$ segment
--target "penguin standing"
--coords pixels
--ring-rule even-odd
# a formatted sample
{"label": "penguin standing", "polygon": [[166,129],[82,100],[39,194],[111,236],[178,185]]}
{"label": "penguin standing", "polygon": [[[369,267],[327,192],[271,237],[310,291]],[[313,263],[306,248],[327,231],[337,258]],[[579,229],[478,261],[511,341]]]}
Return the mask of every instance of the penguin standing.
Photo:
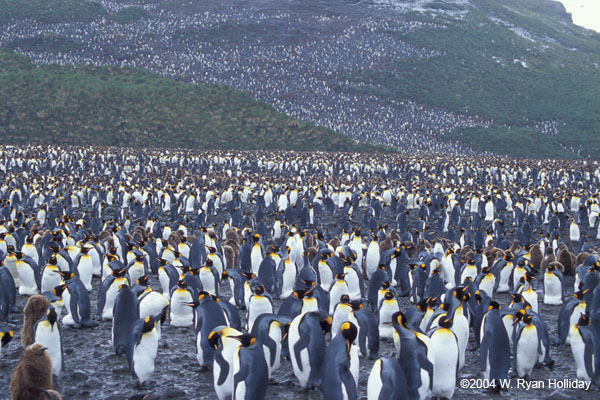
{"label": "penguin standing", "polygon": [[336,336],[330,343],[326,351],[322,372],[323,373],[321,390],[325,399],[343,399],[354,400],[358,399],[358,382],[359,366],[358,349],[353,345],[358,333],[357,328],[352,322],[344,322],[340,328],[341,333]]}
{"label": "penguin standing", "polygon": [[233,361],[240,344],[237,338],[243,335],[241,332],[230,327],[219,327],[209,333],[208,340],[209,344],[215,349],[213,367],[213,380],[215,391],[219,400],[231,399],[234,391]]}
{"label": "penguin standing", "polygon": [[370,372],[367,384],[367,400],[378,400],[383,399],[404,400],[409,399],[407,388],[407,380],[404,372],[397,360],[392,358],[381,358],[376,360]]}
{"label": "penguin standing", "polygon": [[16,259],[15,263],[19,278],[19,294],[24,295],[34,295],[40,293],[41,275],[39,267],[32,258],[26,255],[22,252],[16,252]]}
{"label": "penguin standing", "polygon": [[577,323],[572,325],[569,334],[570,344],[577,371],[577,378],[589,382],[594,375],[593,373],[592,360],[594,353],[594,332],[589,330],[590,319],[587,314],[581,314]]}
{"label": "penguin standing", "polygon": [[485,316],[485,321],[483,327],[483,334],[481,338],[480,357],[480,364],[483,375],[486,380],[493,381],[508,379],[508,373],[510,365],[510,343],[508,335],[504,327],[500,311],[500,307],[497,302],[493,301],[489,305],[489,310]]}
{"label": "penguin standing", "polygon": [[137,297],[128,285],[121,285],[118,290],[118,293],[115,299],[113,308],[112,329],[112,336],[113,348],[117,356],[126,354],[131,329],[134,322],[139,319],[139,301]]}
{"label": "penguin standing", "polygon": [[36,322],[45,316],[50,305],[50,301],[41,295],[34,295],[29,298],[23,310],[24,317],[22,330],[21,331],[21,342],[24,348],[34,343],[34,327]]}
{"label": "penguin standing", "polygon": [[233,362],[233,400],[240,400],[245,399],[260,400],[265,399],[267,386],[269,377],[267,364],[263,352],[261,345],[257,342],[256,338],[248,334],[245,334],[235,338],[240,341],[240,345],[234,355]]}
{"label": "penguin standing", "polygon": [[288,339],[289,351],[294,374],[303,388],[317,387],[321,385],[323,362],[326,348],[324,334],[330,330],[332,321],[331,317],[323,310],[298,315],[291,323],[289,330]]}
{"label": "penguin standing", "polygon": [[112,271],[111,275],[106,278],[98,290],[97,301],[97,305],[98,319],[103,320],[112,320],[113,316],[113,308],[115,299],[119,293],[119,289],[124,285],[129,285],[129,281],[126,275],[127,269],[123,266],[122,268],[111,270]]}
{"label": "penguin standing", "polygon": [[156,320],[152,315],[145,318],[136,320],[133,324],[130,331],[127,347],[127,358],[131,374],[142,385],[154,371],[155,367],[155,362],[158,346],[158,336],[155,328]]}
{"label": "penguin standing", "polygon": [[551,263],[547,268],[544,274],[544,304],[555,305],[559,305],[563,303],[563,275],[554,263]]}
{"label": "penguin standing", "polygon": [[55,287],[62,283],[62,277],[58,273],[60,269],[57,264],[57,260],[55,255],[53,254],[50,258],[47,265],[43,268],[41,279],[41,287],[40,289],[42,293],[50,291]]}
{"label": "penguin standing", "polygon": [[92,258],[88,253],[90,249],[86,244],[80,248],[80,252],[75,258],[73,262],[73,270],[78,277],[84,285],[87,291],[90,292],[92,289],[91,281],[92,283],[93,271],[94,267]]}
{"label": "penguin standing", "polygon": [[263,314],[273,314],[273,305],[272,300],[269,294],[265,293],[265,289],[264,285],[260,284],[254,288],[254,293],[249,299],[247,310],[247,319],[248,331],[252,331],[253,324],[257,317]]}
{"label": "penguin standing", "polygon": [[538,359],[538,352],[540,348],[540,341],[536,326],[532,323],[533,321],[532,315],[526,313],[521,319],[522,325],[521,323],[513,333],[513,354],[514,370],[519,377],[528,379]]}
{"label": "penguin standing", "polygon": [[177,327],[185,327],[193,325],[193,316],[194,318],[193,310],[185,304],[189,303],[193,301],[193,289],[188,288],[188,284],[184,279],[180,279],[177,283],[177,286],[171,290],[170,305],[170,315],[171,325]]}
{"label": "penguin standing", "polygon": [[451,399],[453,395],[456,387],[456,381],[458,372],[459,354],[459,348],[456,336],[452,330],[452,320],[446,316],[442,316],[438,322],[438,328],[433,331],[430,336],[430,347],[432,352],[433,366],[432,396]]}
{"label": "penguin standing", "polygon": [[57,322],[58,316],[53,306],[49,306],[47,310],[46,315],[36,323],[33,329],[34,333],[34,342],[43,345],[46,349],[52,361],[53,374],[58,377],[61,374],[63,366],[63,353],[60,328]]}
{"label": "penguin standing", "polygon": [[82,327],[93,327],[98,325],[91,320],[91,307],[88,293],[85,287],[79,278],[72,272],[60,272],[60,273],[66,281],[67,287],[63,294],[63,299],[67,313],[68,314],[63,317],[62,322],[64,325],[71,326],[78,329]]}
{"label": "penguin standing", "polygon": [[392,325],[392,316],[400,310],[399,303],[395,297],[395,293],[389,290],[385,292],[384,299],[380,302],[378,311],[379,329],[379,334],[380,338],[386,338],[390,339],[393,338],[394,329]]}

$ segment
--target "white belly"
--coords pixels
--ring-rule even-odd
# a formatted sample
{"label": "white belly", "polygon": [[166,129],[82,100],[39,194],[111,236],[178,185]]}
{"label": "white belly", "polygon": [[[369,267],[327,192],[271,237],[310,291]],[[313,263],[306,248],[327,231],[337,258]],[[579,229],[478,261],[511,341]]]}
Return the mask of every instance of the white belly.
{"label": "white belly", "polygon": [[562,286],[559,278],[554,275],[555,274],[547,273],[544,276],[544,304],[554,305],[558,305],[562,304]]}
{"label": "white belly", "polygon": [[535,364],[538,359],[538,343],[537,330],[534,328],[529,328],[525,327],[522,331],[521,335],[517,343],[516,367],[518,376],[522,377],[531,373]]}
{"label": "white belly", "polygon": [[153,330],[143,335],[142,340],[139,345],[135,346],[133,355],[134,369],[141,384],[154,372],[155,366],[155,361],[158,345],[158,337],[156,332],[153,328]]}

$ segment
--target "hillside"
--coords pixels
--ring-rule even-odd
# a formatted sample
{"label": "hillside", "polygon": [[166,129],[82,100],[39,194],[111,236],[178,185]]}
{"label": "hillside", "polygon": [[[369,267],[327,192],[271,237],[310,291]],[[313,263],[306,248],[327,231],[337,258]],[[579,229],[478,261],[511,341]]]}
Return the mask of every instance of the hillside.
{"label": "hillside", "polygon": [[[225,86],[237,89],[293,118],[340,133],[356,140],[390,146],[407,153],[422,152],[465,154],[484,151],[521,157],[600,158],[600,34],[575,26],[561,4],[550,0],[370,0],[364,2],[303,0],[249,2],[245,0],[189,2],[182,0],[103,0],[100,4],[77,0],[56,0],[57,10],[71,10],[73,3],[84,2],[84,15],[64,12],[62,19],[42,8],[26,21],[23,12],[13,12],[10,19],[0,18],[0,45],[29,56],[35,64],[115,66],[152,71],[180,81]],[[25,0],[0,0],[14,5]]]}
{"label": "hillside", "polygon": [[350,139],[334,132],[286,117],[269,106],[235,90],[217,86],[184,84],[140,70],[86,67],[82,68],[48,66],[36,67],[24,57],[5,50],[0,50],[0,135],[3,143],[20,144],[68,144],[199,148],[268,149],[366,151],[373,151],[375,146],[359,145]]}

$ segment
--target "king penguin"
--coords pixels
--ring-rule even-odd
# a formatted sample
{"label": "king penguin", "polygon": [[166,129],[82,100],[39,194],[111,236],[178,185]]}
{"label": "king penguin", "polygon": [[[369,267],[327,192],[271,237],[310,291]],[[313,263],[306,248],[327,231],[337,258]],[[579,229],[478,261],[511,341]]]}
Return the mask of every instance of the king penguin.
{"label": "king penguin", "polygon": [[129,338],[127,346],[127,358],[131,374],[136,379],[139,384],[143,384],[154,371],[155,367],[155,362],[158,346],[158,336],[155,328],[156,318],[149,316],[143,319],[139,319],[134,322],[129,333]]}
{"label": "king penguin", "polygon": [[294,374],[298,380],[302,388],[308,388],[321,386],[323,362],[326,348],[324,335],[331,329],[332,318],[325,311],[320,310],[318,311],[301,314],[292,320],[289,330],[288,339],[289,351]]}
{"label": "king penguin", "polygon": [[327,349],[323,366],[322,386],[321,390],[325,399],[337,399],[358,400],[358,383],[359,365],[358,348],[353,345],[358,333],[357,328],[352,322],[344,322],[340,328],[341,333],[336,336],[330,343]]}
{"label": "king penguin", "polygon": [[430,345],[432,353],[433,365],[432,396],[451,399],[453,395],[456,387],[456,381],[458,372],[459,350],[458,342],[456,336],[452,330],[452,320],[446,316],[442,316],[438,322],[438,328],[431,333],[430,340]]}
{"label": "king penguin", "polygon": [[61,337],[61,332],[57,320],[58,316],[53,306],[49,306],[47,310],[46,315],[36,323],[33,329],[34,333],[34,342],[43,345],[46,349],[52,361],[53,373],[57,378],[61,374],[63,366],[63,351]]}

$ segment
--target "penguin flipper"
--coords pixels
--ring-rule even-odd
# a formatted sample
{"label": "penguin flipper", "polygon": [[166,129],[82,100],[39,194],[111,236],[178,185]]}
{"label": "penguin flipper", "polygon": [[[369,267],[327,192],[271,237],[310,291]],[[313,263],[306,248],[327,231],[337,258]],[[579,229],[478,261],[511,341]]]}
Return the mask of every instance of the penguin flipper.
{"label": "penguin flipper", "polygon": [[357,387],[357,383],[355,381],[353,376],[349,370],[347,366],[342,366],[340,373],[340,378],[343,386],[345,386],[348,399],[358,399]]}
{"label": "penguin flipper", "polygon": [[307,348],[309,344],[310,332],[306,329],[302,329],[302,325],[299,330],[299,339],[294,345],[294,352],[297,362],[299,370],[303,371],[300,354],[303,349]]}
{"label": "penguin flipper", "polygon": [[219,365],[220,369],[220,373],[217,381],[217,385],[223,385],[226,380],[229,373],[229,369],[230,367],[228,362],[224,359],[222,355],[222,351],[216,351],[214,355],[214,362],[215,362]]}

